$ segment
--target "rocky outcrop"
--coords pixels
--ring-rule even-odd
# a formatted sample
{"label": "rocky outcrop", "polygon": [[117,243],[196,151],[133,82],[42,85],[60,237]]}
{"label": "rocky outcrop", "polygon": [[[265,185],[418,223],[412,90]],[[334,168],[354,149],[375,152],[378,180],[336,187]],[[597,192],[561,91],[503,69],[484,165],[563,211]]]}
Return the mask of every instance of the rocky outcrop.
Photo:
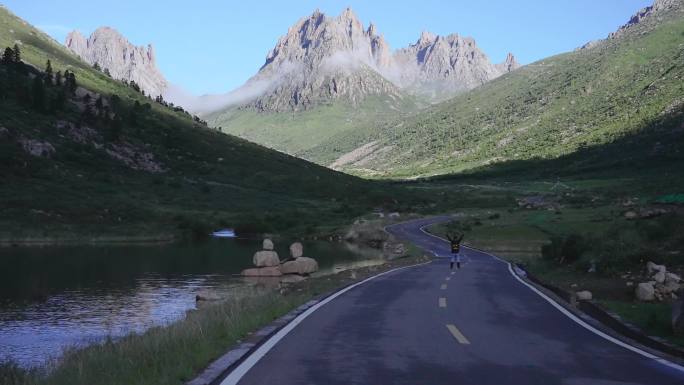
{"label": "rocky outcrop", "polygon": [[429,32],[423,32],[416,43],[406,48],[398,50],[394,56],[395,71],[390,73],[390,79],[393,73],[398,74],[395,79],[401,86],[418,93],[436,96],[443,95],[452,95],[458,92],[470,90],[520,66],[510,52],[505,62],[497,65],[492,64],[484,53],[478,48],[474,39],[456,34],[445,36],[436,35]]}
{"label": "rocky outcrop", "polygon": [[20,143],[25,152],[33,156],[47,158],[51,158],[56,152],[55,148],[51,143],[32,139],[21,139]]}
{"label": "rocky outcrop", "polygon": [[607,38],[608,39],[591,41],[582,46],[579,50],[590,49],[601,45],[601,43],[622,37],[637,29],[641,26],[647,25],[653,20],[657,20],[660,16],[665,14],[670,11],[677,10],[681,12],[684,7],[684,0],[655,0],[653,5],[641,9],[634,14],[627,23],[619,27],[616,31],[609,34]]}
{"label": "rocky outcrop", "polygon": [[169,84],[156,66],[156,59],[152,45],[145,46],[135,46],[117,31],[108,27],[99,27],[87,39],[78,31],[73,31],[67,35],[64,45],[90,65],[96,64],[104,70],[108,70],[113,78],[137,83],[146,94],[154,97],[163,94]]}
{"label": "rocky outcrop", "polygon": [[382,95],[394,100],[402,100],[407,92],[436,96],[450,95],[476,87],[519,66],[512,54],[501,64],[492,64],[485,54],[481,52],[472,38],[454,34],[442,37],[425,31],[415,44],[393,53],[382,35],[373,23],[366,29],[351,9],[347,8],[338,17],[328,17],[317,10],[311,15],[300,20],[290,28],[269,53],[263,66],[242,88],[246,90],[262,90],[260,94],[242,106],[263,111],[279,111],[302,110],[339,99],[357,105],[371,95]]}
{"label": "rocky outcrop", "polygon": [[278,42],[268,54],[265,63],[256,75],[247,82],[245,89],[264,87],[265,92],[247,105],[259,110],[272,111],[303,110],[319,104],[341,99],[356,105],[370,95],[389,95],[399,98],[404,97],[399,89],[380,75],[378,70],[387,66],[390,60],[389,49],[382,36],[378,35],[374,26],[365,29],[352,10],[348,8],[340,16],[333,18],[327,17],[317,10],[311,15],[298,21]]}
{"label": "rocky outcrop", "polygon": [[681,277],[678,275],[667,271],[666,265],[659,265],[649,261],[646,265],[646,274],[648,278],[647,282],[640,283],[637,287],[635,293],[637,300],[644,301],[662,301],[672,299],[678,299],[677,292],[682,288]]}

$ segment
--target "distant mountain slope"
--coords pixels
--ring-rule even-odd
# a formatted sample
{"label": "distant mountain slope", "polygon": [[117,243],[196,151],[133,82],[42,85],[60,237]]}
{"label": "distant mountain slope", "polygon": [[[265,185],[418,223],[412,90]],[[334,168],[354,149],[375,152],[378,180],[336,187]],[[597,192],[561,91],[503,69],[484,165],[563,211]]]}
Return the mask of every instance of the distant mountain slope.
{"label": "distant mountain slope", "polygon": [[245,84],[244,89],[259,89],[262,93],[240,107],[270,112],[298,111],[341,101],[358,107],[367,96],[386,96],[400,100],[407,93],[415,93],[424,96],[446,96],[474,88],[519,66],[511,54],[505,63],[493,65],[484,53],[480,51],[473,39],[455,34],[443,37],[425,31],[416,43],[394,53],[372,22],[366,30],[351,8],[347,8],[338,17],[328,17],[318,10],[294,24],[267,55],[265,63],[256,75]]}
{"label": "distant mountain slope", "polygon": [[[225,99],[236,99],[240,95],[253,95],[251,99],[203,114],[210,124],[232,134],[322,164],[328,164],[345,152],[353,149],[355,144],[346,139],[363,137],[365,131],[386,121],[414,113],[430,103],[476,87],[519,66],[511,54],[505,63],[493,65],[472,39],[454,34],[444,37],[424,32],[416,43],[393,53],[376,26],[372,23],[366,29],[351,9],[347,8],[338,17],[329,17],[317,11],[295,23],[268,54],[265,63],[256,75]],[[209,97],[206,104],[214,106],[220,97]]]}
{"label": "distant mountain slope", "polygon": [[146,47],[136,46],[131,43],[116,30],[108,27],[99,27],[86,39],[79,31],[72,31],[66,38],[64,45],[87,63],[101,67],[103,71],[107,71],[115,79],[135,82],[148,95],[154,97],[163,95],[168,86],[168,82],[157,68],[154,50],[151,44]]}
{"label": "distant mountain slope", "polygon": [[[346,222],[352,216],[388,201],[384,186],[351,177],[210,129],[180,110],[173,110],[151,100],[132,88],[103,74],[37,29],[12,14],[5,8],[0,8],[0,50],[10,53],[0,66],[0,241],[7,240],[99,237],[114,235],[134,237],[192,231],[198,235],[206,235],[211,228],[226,226],[265,231],[304,229],[321,223]],[[21,62],[14,62],[14,45],[19,47]],[[402,200],[401,195],[392,194],[392,199]],[[50,59],[50,72],[45,68]]]}
{"label": "distant mountain slope", "polygon": [[[411,117],[373,129],[364,140],[354,140],[357,149],[343,155],[334,163],[335,167],[356,173],[380,176],[406,176],[433,175],[518,160],[552,158],[614,142],[624,137],[650,131],[665,121],[675,130],[684,130],[677,122],[684,107],[684,17],[681,0],[660,0],[607,39],[594,43],[591,47],[536,62]],[[655,154],[664,151],[680,151],[681,143],[657,142],[658,131],[653,131],[656,136],[651,147],[641,149],[644,154]],[[621,154],[626,158],[634,154]]]}

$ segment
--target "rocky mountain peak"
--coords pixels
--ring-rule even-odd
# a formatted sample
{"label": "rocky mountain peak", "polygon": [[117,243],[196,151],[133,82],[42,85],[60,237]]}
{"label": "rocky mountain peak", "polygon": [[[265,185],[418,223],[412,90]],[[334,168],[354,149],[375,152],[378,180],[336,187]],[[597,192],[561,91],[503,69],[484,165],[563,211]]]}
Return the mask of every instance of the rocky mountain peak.
{"label": "rocky mountain peak", "polygon": [[394,81],[413,92],[441,99],[462,91],[469,90],[505,73],[515,69],[519,66],[511,54],[505,63],[495,65],[490,62],[488,58],[478,47],[474,39],[469,37],[465,37],[455,33],[444,36],[437,35],[424,30],[416,42],[408,47],[398,50],[394,55],[394,62],[400,75]]}
{"label": "rocky mountain peak", "polygon": [[375,24],[370,23],[366,29],[351,8],[346,8],[338,17],[328,17],[318,10],[296,22],[268,53],[264,64],[256,75],[244,85],[248,90],[257,88],[266,90],[247,105],[263,110],[276,110],[305,109],[314,105],[340,99],[356,103],[371,95],[390,95],[394,98],[401,98],[406,91],[429,95],[450,96],[457,92],[471,89],[519,66],[511,54],[504,63],[493,65],[484,53],[480,51],[473,39],[455,34],[442,36],[426,31],[422,32],[416,43],[393,53]]}
{"label": "rocky mountain peak", "polygon": [[513,54],[509,52],[504,62],[497,65],[501,71],[501,72],[506,73],[514,70],[520,67],[520,65]]}
{"label": "rocky mountain peak", "polygon": [[66,36],[65,43],[66,47],[91,65],[98,64],[103,70],[107,69],[113,78],[128,81],[135,81],[147,95],[155,96],[163,94],[169,84],[157,68],[154,49],[152,45],[142,46],[135,46],[116,30],[107,26],[97,28],[87,39],[78,31],[73,31]]}
{"label": "rocky mountain peak", "polygon": [[684,0],[654,0],[654,3],[650,6],[643,8],[635,13],[626,24],[622,26],[615,32],[611,33],[608,37],[608,39],[618,38],[637,25],[641,24],[645,21],[652,19],[652,17],[662,14],[675,9],[681,9],[684,5]]}

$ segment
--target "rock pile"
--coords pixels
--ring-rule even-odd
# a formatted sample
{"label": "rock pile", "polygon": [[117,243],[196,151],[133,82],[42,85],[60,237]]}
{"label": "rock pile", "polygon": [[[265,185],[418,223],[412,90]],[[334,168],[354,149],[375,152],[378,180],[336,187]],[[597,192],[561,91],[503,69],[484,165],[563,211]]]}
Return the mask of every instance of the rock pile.
{"label": "rock pile", "polygon": [[654,301],[662,301],[668,299],[678,299],[677,292],[682,287],[681,282],[681,278],[676,274],[668,272],[665,265],[659,265],[649,261],[646,266],[647,274],[650,280],[646,282],[639,283],[636,288],[635,295],[638,300],[647,302]]}
{"label": "rock pile", "polygon": [[262,246],[262,250],[256,252],[253,258],[253,262],[256,267],[244,270],[241,275],[251,277],[278,277],[287,274],[307,275],[318,271],[318,263],[314,258],[303,257],[303,245],[298,242],[293,243],[290,247],[291,260],[281,263],[280,259],[276,251],[274,251],[274,243],[269,239],[264,239]]}
{"label": "rock pile", "polygon": [[282,264],[280,268],[283,274],[296,274],[303,275],[312,273],[318,270],[318,263],[314,258],[303,257],[303,247],[301,243],[295,242],[290,247],[290,252],[293,259]]}
{"label": "rock pile", "polygon": [[274,243],[269,239],[264,239],[262,246],[262,250],[255,253],[253,257],[253,264],[257,267],[244,270],[241,275],[245,276],[270,277],[282,276],[282,273],[279,268],[280,262],[278,254],[274,249]]}

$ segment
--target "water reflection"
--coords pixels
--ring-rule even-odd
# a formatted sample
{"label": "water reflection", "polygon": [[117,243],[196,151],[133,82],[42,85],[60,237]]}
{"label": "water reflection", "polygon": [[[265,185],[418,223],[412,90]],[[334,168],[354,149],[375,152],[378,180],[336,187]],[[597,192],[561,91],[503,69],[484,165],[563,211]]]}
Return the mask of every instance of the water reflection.
{"label": "water reflection", "polygon": [[[96,342],[108,336],[117,337],[133,332],[139,333],[153,326],[167,324],[181,318],[187,310],[195,308],[195,295],[209,291],[224,297],[237,287],[255,284],[236,275],[243,269],[251,266],[253,253],[260,248],[260,241],[231,240],[221,239],[198,244],[110,247],[65,247],[10,249],[0,249],[0,359],[10,358],[25,366],[40,365],[50,357],[57,357],[65,347]],[[327,274],[351,267],[382,263],[378,253],[364,254],[339,244],[323,242],[305,243],[305,255],[318,259],[321,270],[317,275]],[[276,249],[282,257],[287,255],[288,242],[277,242]]]}

